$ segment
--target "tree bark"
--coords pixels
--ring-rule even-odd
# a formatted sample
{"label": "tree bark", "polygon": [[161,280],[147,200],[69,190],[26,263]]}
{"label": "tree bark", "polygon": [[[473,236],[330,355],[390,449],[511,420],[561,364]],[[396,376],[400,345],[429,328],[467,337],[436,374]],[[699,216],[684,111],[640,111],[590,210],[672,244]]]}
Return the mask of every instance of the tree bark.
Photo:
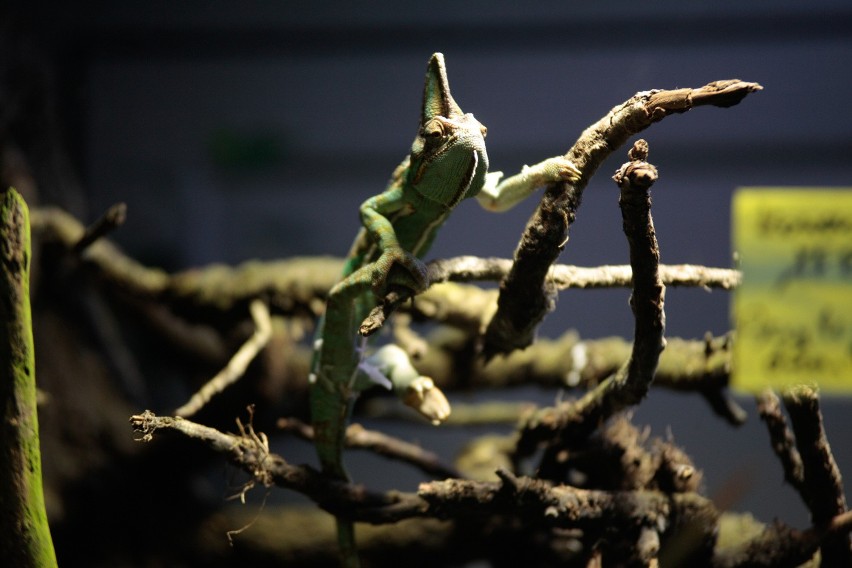
{"label": "tree bark", "polygon": [[24,568],[37,567],[53,567],[57,565],[44,503],[36,403],[35,370],[29,290],[30,248],[29,213],[23,198],[11,187],[0,193],[0,410],[2,417],[0,428],[0,556],[6,565]]}

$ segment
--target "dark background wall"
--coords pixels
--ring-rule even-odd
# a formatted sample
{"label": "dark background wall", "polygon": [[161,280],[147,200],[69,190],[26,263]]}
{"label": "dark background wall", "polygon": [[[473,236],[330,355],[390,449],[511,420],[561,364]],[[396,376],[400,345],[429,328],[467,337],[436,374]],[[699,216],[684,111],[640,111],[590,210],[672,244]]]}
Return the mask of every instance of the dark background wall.
{"label": "dark background wall", "polygon": [[[54,54],[69,147],[82,179],[83,195],[62,198],[74,211],[91,217],[117,201],[129,203],[129,222],[114,236],[131,254],[169,268],[246,259],[345,253],[358,226],[357,204],[381,190],[415,134],[425,64],[432,51],[444,52],[455,99],[487,126],[491,169],[514,173],[523,165],[565,151],[587,125],[639,90],[693,86],[733,77],[761,83],[765,89],[731,110],[703,109],[668,119],[644,133],[662,177],[654,189],[654,214],[664,262],[731,266],[730,199],[735,187],[755,185],[851,186],[852,117],[847,100],[852,88],[852,6],[846,1],[666,2],[503,2],[239,3],[217,2],[72,3],[23,9],[42,48]],[[732,508],[755,511],[763,521],[777,516],[804,527],[808,518],[796,495],[782,484],[782,473],[748,397],[741,400],[752,416],[747,426],[734,430],[712,416],[698,397],[655,392],[634,417],[661,435],[668,429],[706,471],[708,494],[719,495],[734,482],[745,488]],[[562,262],[583,265],[627,263],[615,188],[608,176],[626,159],[621,150],[606,163],[588,188]],[[532,200],[509,213],[491,216],[471,202],[461,206],[439,237],[430,257],[464,254],[510,256],[533,205]],[[548,318],[543,332],[552,335],[573,327],[586,337],[632,334],[626,291],[562,293],[557,311]],[[667,296],[668,335],[693,338],[730,329],[727,293],[672,289]],[[841,469],[852,475],[848,401],[826,401],[826,421]]]}
{"label": "dark background wall", "polygon": [[[491,168],[513,173],[523,165],[566,150],[585,126],[638,90],[701,85],[712,80],[737,77],[762,83],[766,90],[743,106],[729,111],[706,109],[666,121],[648,132],[652,156],[662,173],[655,213],[665,261],[730,265],[729,200],[734,187],[745,185],[835,185],[847,183],[850,122],[839,102],[852,81],[843,64],[852,62],[852,32],[842,3],[832,12],[775,2],[772,11],[711,3],[686,9],[673,1],[640,6],[620,1],[570,12],[555,2],[530,6],[463,3],[448,14],[422,3],[404,11],[397,2],[370,3],[368,8],[321,2],[298,8],[225,9],[213,3],[205,10],[112,9],[79,23],[81,155],[91,207],[96,211],[121,198],[131,206],[130,224],[117,237],[131,248],[164,251],[180,265],[304,254],[342,254],[357,228],[356,205],[380,189],[414,137],[425,61],[434,50],[446,53],[453,92],[463,108],[488,125]],[[586,264],[626,261],[614,188],[608,176],[625,158],[616,154],[591,184],[563,262]],[[467,203],[436,243],[433,256],[467,253],[510,255],[533,202],[507,215],[490,215]],[[688,335],[727,330],[726,294],[679,293],[670,297],[669,332]],[[596,302],[577,302],[567,324],[593,335],[630,332],[627,309],[603,317]],[[260,149],[255,155],[243,156],[246,147]]]}

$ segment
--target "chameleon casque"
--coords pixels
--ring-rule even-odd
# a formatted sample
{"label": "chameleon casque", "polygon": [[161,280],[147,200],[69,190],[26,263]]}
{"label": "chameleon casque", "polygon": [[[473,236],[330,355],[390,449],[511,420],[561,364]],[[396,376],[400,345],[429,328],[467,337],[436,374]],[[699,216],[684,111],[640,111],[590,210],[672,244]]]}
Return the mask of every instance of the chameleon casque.
{"label": "chameleon casque", "polygon": [[[573,184],[581,174],[570,161],[561,156],[548,159],[502,181],[502,172],[489,173],[485,142],[486,128],[470,114],[463,113],[450,94],[443,55],[435,52],[428,62],[419,129],[409,154],[396,169],[387,189],[361,204],[360,216],[363,226],[347,257],[342,279],[329,293],[325,315],[319,325],[311,381],[311,410],[317,452],[324,473],[335,478],[349,481],[342,460],[345,432],[357,393],[377,383],[393,389],[402,400],[437,425],[450,415],[449,402],[429,378],[418,374],[400,347],[390,344],[367,357],[364,338],[358,336],[358,326],[391,286],[410,288],[416,294],[428,286],[427,269],[421,258],[427,252],[437,232],[456,205],[466,198],[475,197],[485,209],[505,211],[544,184],[562,180]],[[352,521],[337,518],[338,538],[344,566],[359,566]]]}

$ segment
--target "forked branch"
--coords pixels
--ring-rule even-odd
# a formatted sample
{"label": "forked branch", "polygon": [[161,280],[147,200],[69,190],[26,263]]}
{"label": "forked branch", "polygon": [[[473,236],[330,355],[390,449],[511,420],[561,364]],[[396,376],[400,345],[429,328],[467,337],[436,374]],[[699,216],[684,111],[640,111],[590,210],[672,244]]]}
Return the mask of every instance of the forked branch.
{"label": "forked branch", "polygon": [[614,108],[604,117],[584,131],[565,156],[583,173],[580,179],[574,186],[561,182],[547,187],[538,208],[530,220],[516,250],[513,268],[502,282],[498,310],[489,324],[485,337],[485,355],[491,356],[527,346],[532,343],[537,326],[554,305],[555,289],[547,279],[548,271],[568,241],[569,230],[581,201],[583,190],[603,160],[633,136],[669,115],[684,112],[694,107],[706,105],[729,107],[737,104],[749,94],[762,89],[759,84],[733,80],[712,82],[698,89],[661,90],[641,92]]}

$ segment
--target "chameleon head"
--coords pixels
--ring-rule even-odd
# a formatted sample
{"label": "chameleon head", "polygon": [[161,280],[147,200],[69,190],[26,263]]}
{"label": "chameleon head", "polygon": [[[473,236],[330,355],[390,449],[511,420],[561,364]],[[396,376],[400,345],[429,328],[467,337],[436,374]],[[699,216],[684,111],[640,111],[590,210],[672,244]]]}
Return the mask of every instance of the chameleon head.
{"label": "chameleon head", "polygon": [[424,92],[420,128],[412,146],[409,176],[410,185],[425,199],[450,208],[454,206],[462,199],[476,195],[483,185],[488,168],[488,160],[485,144],[486,128],[469,113],[465,114],[451,96],[443,55],[435,52],[428,63]]}
{"label": "chameleon head", "polygon": [[431,378],[424,376],[420,376],[411,383],[407,388],[402,398],[404,403],[417,411],[432,422],[434,425],[438,425],[449,417],[451,411],[449,403],[442,391],[436,386]]}

